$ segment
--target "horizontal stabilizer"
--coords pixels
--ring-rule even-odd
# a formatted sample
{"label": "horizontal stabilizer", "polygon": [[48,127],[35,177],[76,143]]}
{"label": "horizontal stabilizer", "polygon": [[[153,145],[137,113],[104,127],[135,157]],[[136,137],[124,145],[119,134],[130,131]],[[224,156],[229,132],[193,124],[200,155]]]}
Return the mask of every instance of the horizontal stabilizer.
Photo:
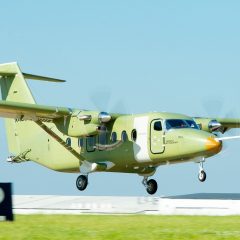
{"label": "horizontal stabilizer", "polygon": [[53,82],[65,82],[65,80],[63,80],[55,78],[48,77],[37,75],[36,75],[20,72],[18,66],[16,62],[12,63],[0,64],[0,76],[15,76],[17,74],[21,73],[24,78],[26,79],[37,80]]}
{"label": "horizontal stabilizer", "polygon": [[55,82],[67,82],[64,80],[53,78],[47,77],[36,75],[26,73],[22,73],[25,79],[38,80],[44,81]]}

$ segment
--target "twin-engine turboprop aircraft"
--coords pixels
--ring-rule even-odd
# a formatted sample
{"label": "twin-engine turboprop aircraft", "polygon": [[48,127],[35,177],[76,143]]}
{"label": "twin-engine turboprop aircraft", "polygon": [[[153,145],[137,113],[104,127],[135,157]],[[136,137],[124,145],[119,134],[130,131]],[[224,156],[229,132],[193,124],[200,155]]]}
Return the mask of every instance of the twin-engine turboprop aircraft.
{"label": "twin-engine turboprop aircraft", "polygon": [[201,182],[205,181],[206,174],[202,167],[205,159],[219,153],[222,148],[223,141],[234,137],[217,137],[216,132],[224,133],[230,129],[239,127],[240,119],[194,118],[180,114],[155,112],[142,114],[117,114],[95,111],[38,105],[35,101],[25,79],[40,80],[54,82],[65,82],[62,80],[23,73],[16,63],[0,64],[0,83],[2,95],[2,101],[0,101],[0,116],[5,118],[8,145],[11,155],[8,159],[9,162],[16,163],[28,161],[33,161],[51,169],[62,172],[81,173],[76,182],[77,188],[82,191],[88,186],[88,174],[94,172],[112,172],[133,173],[143,176],[143,184],[149,194],[154,194],[157,190],[157,182],[153,179],[147,179],[154,174],[158,166],[168,164],[181,163],[191,161],[199,163],[200,167],[198,177]]}

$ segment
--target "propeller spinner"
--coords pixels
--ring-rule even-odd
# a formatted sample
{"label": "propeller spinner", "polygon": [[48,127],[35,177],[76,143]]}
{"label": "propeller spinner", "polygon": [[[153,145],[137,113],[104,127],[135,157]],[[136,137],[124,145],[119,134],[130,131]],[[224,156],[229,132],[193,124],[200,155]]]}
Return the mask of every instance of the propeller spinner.
{"label": "propeller spinner", "polygon": [[211,120],[208,125],[209,131],[212,132],[221,132],[223,131],[223,127],[221,123],[220,123],[216,120]]}
{"label": "propeller spinner", "polygon": [[111,115],[106,112],[100,112],[98,116],[98,119],[100,123],[106,123],[110,121],[112,117],[111,116]]}

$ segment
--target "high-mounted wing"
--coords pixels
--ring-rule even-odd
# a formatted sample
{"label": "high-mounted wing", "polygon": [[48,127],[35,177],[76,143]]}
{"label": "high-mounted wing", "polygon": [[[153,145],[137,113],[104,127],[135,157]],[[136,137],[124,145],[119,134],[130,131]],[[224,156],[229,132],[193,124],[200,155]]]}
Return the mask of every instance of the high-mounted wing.
{"label": "high-mounted wing", "polygon": [[229,130],[233,128],[240,128],[240,119],[236,118],[202,118],[196,117],[198,118],[195,118],[196,123],[199,125],[202,130],[210,132],[220,132],[224,133]]}
{"label": "high-mounted wing", "polygon": [[60,107],[43,106],[43,105],[32,104],[16,102],[6,101],[0,101],[0,117],[11,118],[13,118],[21,120],[31,120],[35,121],[39,120],[44,121],[52,121],[52,120],[66,116],[68,116],[72,114],[72,110],[68,108]]}
{"label": "high-mounted wing", "polygon": [[220,123],[222,126],[223,132],[225,132],[233,128],[240,128],[240,119],[228,118],[216,118],[216,121]]}

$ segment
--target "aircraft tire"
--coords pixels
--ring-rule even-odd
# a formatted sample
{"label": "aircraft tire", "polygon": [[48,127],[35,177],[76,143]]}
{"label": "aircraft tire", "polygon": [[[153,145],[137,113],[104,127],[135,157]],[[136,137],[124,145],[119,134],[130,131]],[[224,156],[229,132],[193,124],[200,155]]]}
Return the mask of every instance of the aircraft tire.
{"label": "aircraft tire", "polygon": [[152,195],[156,193],[158,187],[157,182],[153,179],[151,179],[147,181],[147,184],[146,189],[148,193]]}
{"label": "aircraft tire", "polygon": [[200,182],[204,182],[206,179],[206,172],[203,170],[199,172],[198,177],[198,178]]}
{"label": "aircraft tire", "polygon": [[87,176],[83,175],[81,175],[77,178],[76,183],[76,187],[79,188],[77,189],[81,191],[85,190],[88,184],[88,180]]}

